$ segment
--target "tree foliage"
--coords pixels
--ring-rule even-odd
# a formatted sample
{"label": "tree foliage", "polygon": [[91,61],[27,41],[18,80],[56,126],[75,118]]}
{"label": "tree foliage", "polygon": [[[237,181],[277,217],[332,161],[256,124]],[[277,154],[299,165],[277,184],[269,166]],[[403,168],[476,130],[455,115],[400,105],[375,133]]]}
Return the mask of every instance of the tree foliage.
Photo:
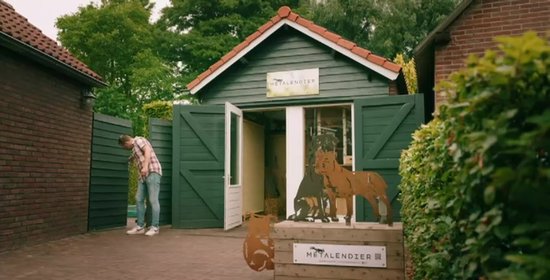
{"label": "tree foliage", "polygon": [[399,53],[403,53],[407,57],[411,57],[413,49],[447,16],[448,16],[460,1],[456,0],[398,0],[388,1],[366,0],[326,0],[312,5],[312,20],[317,23],[375,53],[389,58],[394,57]]}
{"label": "tree foliage", "polygon": [[363,47],[368,47],[374,33],[376,24],[381,15],[383,5],[376,0],[326,0],[312,3],[311,10],[311,20],[320,25]]}
{"label": "tree foliage", "polygon": [[488,51],[483,58],[470,57],[466,69],[451,75],[449,81],[439,85],[439,90],[448,94],[450,104],[440,107],[440,115],[429,124],[415,133],[411,148],[402,155],[400,170],[403,207],[402,214],[405,225],[406,242],[411,252],[415,268],[415,279],[550,279],[550,212],[550,113],[550,74],[550,46],[547,40],[538,38],[534,32],[515,38],[499,38],[500,52]]}
{"label": "tree foliage", "polygon": [[232,0],[172,0],[172,5],[163,9],[163,14],[158,24],[163,28],[179,35],[179,44],[172,49],[173,58],[181,63],[182,71],[189,81],[205,70],[247,37],[253,33],[262,25],[275,15],[277,10],[280,6],[287,5],[291,7],[299,7],[299,0],[248,0],[244,1]]}
{"label": "tree foliage", "polygon": [[92,4],[79,8],[77,13],[60,17],[55,25],[60,29],[59,38],[64,47],[103,77],[108,86],[95,91],[97,97],[95,111],[106,114],[129,119],[137,123],[141,122],[140,113],[143,105],[153,100],[171,100],[178,97],[178,88],[181,88],[181,82],[173,62],[168,61],[165,57],[166,44],[173,39],[169,33],[161,31],[148,21],[151,15],[151,6],[147,0],[104,0],[97,6]]}

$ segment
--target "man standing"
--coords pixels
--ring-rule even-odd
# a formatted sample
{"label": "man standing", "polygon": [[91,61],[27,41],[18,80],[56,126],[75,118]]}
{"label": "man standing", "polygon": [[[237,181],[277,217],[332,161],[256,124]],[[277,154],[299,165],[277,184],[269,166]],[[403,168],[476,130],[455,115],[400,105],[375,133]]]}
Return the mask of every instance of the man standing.
{"label": "man standing", "polygon": [[[162,171],[161,165],[154,151],[152,146],[148,140],[142,137],[133,137],[126,135],[120,135],[118,142],[123,148],[128,150],[132,150],[132,158],[136,161],[139,172],[139,181],[136,194],[137,222],[137,226],[126,233],[132,235],[144,233],[148,236],[153,236],[159,233],[159,222],[160,206],[159,202],[160,182]],[[148,231],[145,233],[145,201],[147,191],[147,198],[152,208],[152,224]]]}

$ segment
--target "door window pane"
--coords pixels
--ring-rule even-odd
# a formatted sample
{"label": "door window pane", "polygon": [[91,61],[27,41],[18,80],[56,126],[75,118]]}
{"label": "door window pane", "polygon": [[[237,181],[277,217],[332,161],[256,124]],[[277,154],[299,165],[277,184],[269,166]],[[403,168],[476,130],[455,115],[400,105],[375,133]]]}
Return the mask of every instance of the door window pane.
{"label": "door window pane", "polygon": [[350,105],[309,108],[305,108],[306,130],[306,164],[312,163],[314,149],[333,150],[337,152],[337,160],[339,164],[351,168],[352,164],[352,134],[351,109]]}
{"label": "door window pane", "polygon": [[240,124],[239,119],[241,117],[231,111],[230,129],[231,145],[231,150],[230,157],[231,155],[230,163],[231,161],[230,167],[231,165],[230,172],[230,185],[235,185],[240,184],[239,171],[239,141],[240,141],[239,137],[240,133],[239,134],[240,129],[239,124]]}

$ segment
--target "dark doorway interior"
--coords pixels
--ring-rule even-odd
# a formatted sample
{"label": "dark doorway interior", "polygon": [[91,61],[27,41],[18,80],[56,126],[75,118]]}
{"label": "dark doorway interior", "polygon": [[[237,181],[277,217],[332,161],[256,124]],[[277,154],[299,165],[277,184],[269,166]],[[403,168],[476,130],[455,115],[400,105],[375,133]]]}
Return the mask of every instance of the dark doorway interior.
{"label": "dark doorway interior", "polygon": [[[263,127],[263,139],[259,137],[254,137],[263,140],[263,155],[257,155],[253,158],[259,159],[263,159],[262,163],[257,162],[253,163],[249,162],[243,162],[243,165],[257,164],[256,169],[251,169],[244,166],[245,170],[256,170],[257,173],[263,173],[263,184],[259,186],[263,188],[262,196],[263,204],[263,209],[262,214],[270,214],[278,217],[279,220],[284,219],[286,212],[286,116],[284,108],[275,110],[248,112],[244,113],[245,120],[247,120]],[[245,201],[248,200],[245,193]],[[249,199],[261,199],[259,197]],[[243,174],[244,178],[248,175]],[[259,193],[253,191],[252,193]]]}

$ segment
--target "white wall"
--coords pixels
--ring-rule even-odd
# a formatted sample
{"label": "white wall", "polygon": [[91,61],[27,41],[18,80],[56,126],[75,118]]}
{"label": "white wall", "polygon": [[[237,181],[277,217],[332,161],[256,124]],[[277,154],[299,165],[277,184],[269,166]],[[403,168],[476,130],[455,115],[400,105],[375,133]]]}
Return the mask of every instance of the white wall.
{"label": "white wall", "polygon": [[305,127],[304,112],[303,107],[286,107],[286,148],[287,152],[286,161],[287,178],[286,195],[286,217],[287,217],[295,213],[294,206],[294,200],[300,184],[305,172],[304,171]]}

